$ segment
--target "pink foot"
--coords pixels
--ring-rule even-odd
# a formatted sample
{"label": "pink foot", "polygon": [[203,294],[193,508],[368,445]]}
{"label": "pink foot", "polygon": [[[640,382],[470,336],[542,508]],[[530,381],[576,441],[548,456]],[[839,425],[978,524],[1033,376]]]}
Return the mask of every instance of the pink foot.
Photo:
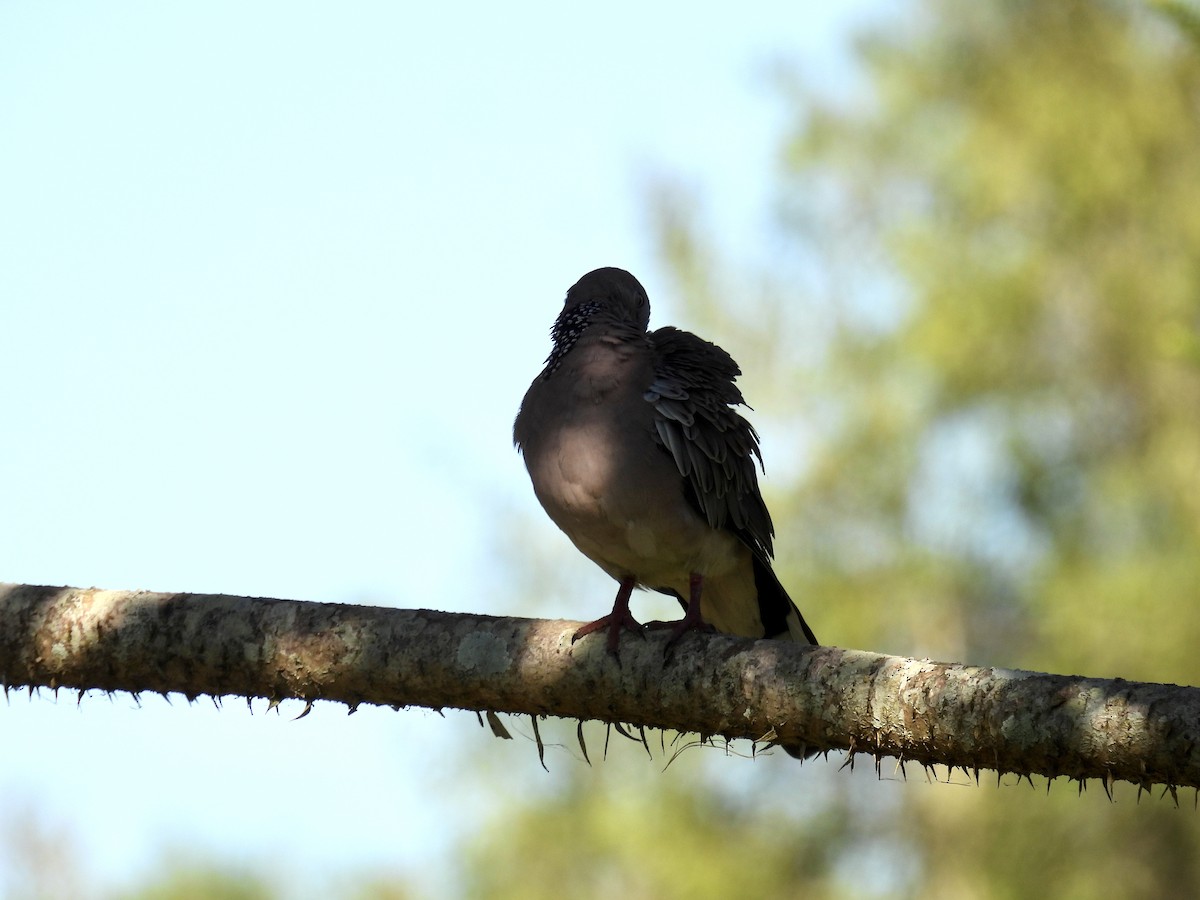
{"label": "pink foot", "polygon": [[702,591],[703,576],[693,573],[689,578],[690,599],[683,617],[675,621],[653,621],[646,624],[645,629],[650,630],[670,629],[670,633],[664,649],[665,654],[669,652],[683,635],[692,631],[707,633],[715,633],[716,629],[702,619],[700,598]]}
{"label": "pink foot", "polygon": [[622,581],[611,613],[580,627],[572,637],[572,643],[589,634],[607,629],[607,651],[617,657],[620,637],[622,629],[629,630],[641,635],[643,630],[642,625],[633,618],[629,610],[629,600],[636,582],[634,578],[627,578]]}

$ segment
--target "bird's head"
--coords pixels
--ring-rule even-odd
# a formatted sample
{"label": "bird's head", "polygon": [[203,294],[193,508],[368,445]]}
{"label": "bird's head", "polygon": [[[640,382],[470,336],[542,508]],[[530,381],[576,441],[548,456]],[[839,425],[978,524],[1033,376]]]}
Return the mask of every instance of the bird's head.
{"label": "bird's head", "polygon": [[643,332],[647,328],[650,314],[649,301],[645,290],[638,280],[629,272],[616,267],[607,267],[594,270],[584,275],[568,290],[564,304],[563,315],[570,315],[575,312],[589,309],[588,320],[599,317],[612,322],[633,325]]}
{"label": "bird's head", "polygon": [[625,270],[613,267],[606,267],[591,271],[578,280],[567,292],[563,309],[550,330],[554,345],[546,364],[545,375],[551,374],[588,328],[595,324],[626,332],[631,336],[645,334],[649,320],[649,299],[644,289],[634,276]]}

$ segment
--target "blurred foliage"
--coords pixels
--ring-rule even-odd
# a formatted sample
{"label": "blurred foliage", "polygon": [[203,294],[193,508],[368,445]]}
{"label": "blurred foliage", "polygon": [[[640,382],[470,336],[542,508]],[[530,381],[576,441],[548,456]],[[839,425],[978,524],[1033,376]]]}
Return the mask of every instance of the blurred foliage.
{"label": "blurred foliage", "polygon": [[170,866],[158,875],[126,893],[119,894],[120,900],[272,900],[283,895],[262,877],[249,871],[240,871],[203,863],[183,863]]}
{"label": "blurred foliage", "polygon": [[[861,81],[820,94],[795,75],[779,79],[794,116],[780,154],[781,172],[765,267],[724,259],[697,197],[664,185],[654,198],[664,257],[698,330],[730,349],[746,370],[744,385],[769,444],[767,490],[776,520],[781,574],[821,638],[836,645],[1038,670],[1196,684],[1200,679],[1200,63],[1194,12],[1187,4],[1004,0],[966,4],[925,0],[856,43]],[[558,790],[515,803],[482,835],[468,858],[473,896],[608,895],[651,896],[1200,897],[1200,822],[1189,796],[1182,807],[1120,785],[1112,804],[1097,784],[1078,797],[1075,786],[1002,787],[865,781],[818,762],[799,769],[781,759],[749,764],[714,758],[715,765],[659,774],[658,767],[571,766]]]}
{"label": "blurred foliage", "polygon": [[[743,871],[738,883],[742,896],[761,898],[790,897],[798,886],[811,889],[820,884],[807,873],[825,871],[835,841],[790,842],[787,821],[727,802],[715,793],[685,789],[677,779],[667,779],[657,790],[640,778],[624,781],[611,777],[616,767],[598,769],[591,778],[573,780],[562,793],[492,833],[476,851],[471,870],[476,881],[467,887],[467,896],[536,900],[567,897],[657,898],[679,896],[698,898],[730,896],[729,872]],[[816,825],[811,833],[835,833],[838,823],[831,821]],[[656,802],[647,805],[647,786]],[[754,859],[754,866],[742,867],[745,859]]]}
{"label": "blurred foliage", "polygon": [[[860,44],[877,95],[869,109],[814,105],[789,141],[786,206],[801,206],[813,186],[822,198],[819,208],[885,277],[899,281],[897,325],[883,332],[860,326],[854,304],[822,297],[840,326],[831,352],[838,423],[793,499],[811,525],[865,521],[884,536],[866,561],[851,541],[814,553],[803,570],[839,581],[866,568],[872,590],[851,596],[843,611],[868,647],[902,633],[908,653],[935,652],[977,662],[1002,661],[1040,669],[1169,681],[1195,681],[1200,617],[1179,614],[1200,581],[1200,253],[1200,61],[1167,23],[1124,4],[997,2],[969,5],[929,4],[911,28]],[[933,590],[880,610],[877,596],[927,581]],[[943,635],[927,631],[929,610]],[[1173,640],[1152,623],[1171,624]]]}
{"label": "blurred foliage", "polygon": [[[347,877],[317,885],[309,884],[301,886],[287,883],[282,878],[269,876],[258,868],[241,868],[213,860],[167,860],[158,872],[128,891],[114,895],[121,900],[271,900],[296,896],[342,898],[346,900],[404,900],[415,895],[407,884],[395,877],[375,876],[368,872],[355,873]],[[286,860],[273,860],[270,868],[278,870]]]}

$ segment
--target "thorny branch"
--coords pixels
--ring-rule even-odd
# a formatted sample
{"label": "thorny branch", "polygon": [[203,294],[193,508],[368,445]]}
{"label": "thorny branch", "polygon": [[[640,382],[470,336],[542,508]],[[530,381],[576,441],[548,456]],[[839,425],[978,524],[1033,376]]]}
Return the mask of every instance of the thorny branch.
{"label": "thorny branch", "polygon": [[600,721],[858,752],[962,769],[1101,779],[1107,791],[1117,779],[1137,784],[1200,787],[1200,688],[1064,676],[899,658],[853,650],[695,634],[664,659],[662,637],[625,638],[619,663],[605,652],[603,640],[570,641],[578,623],[217,595],[169,594],[0,584],[0,677],[6,689],[19,686],[257,697],[395,706],[448,707]]}

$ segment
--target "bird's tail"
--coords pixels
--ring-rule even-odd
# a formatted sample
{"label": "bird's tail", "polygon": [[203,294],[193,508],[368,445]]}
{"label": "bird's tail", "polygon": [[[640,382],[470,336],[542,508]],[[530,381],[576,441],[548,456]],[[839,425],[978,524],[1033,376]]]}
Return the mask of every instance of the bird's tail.
{"label": "bird's tail", "polygon": [[801,643],[817,645],[818,641],[797,607],[780,583],[769,564],[754,556],[754,576],[764,633],[766,638],[788,639]]}

